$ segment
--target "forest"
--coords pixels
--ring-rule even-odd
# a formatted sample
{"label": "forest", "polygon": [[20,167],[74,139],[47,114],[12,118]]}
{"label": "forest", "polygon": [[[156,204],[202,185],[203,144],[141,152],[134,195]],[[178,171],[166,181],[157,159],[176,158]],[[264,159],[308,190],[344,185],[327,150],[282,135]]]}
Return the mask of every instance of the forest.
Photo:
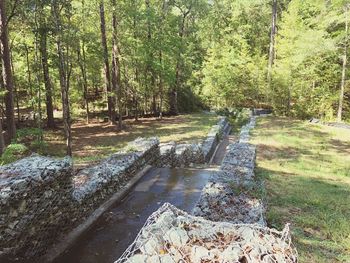
{"label": "forest", "polygon": [[63,128],[67,155],[72,155],[71,125],[78,117],[88,124],[96,115],[122,131],[124,119],[154,116],[160,119],[165,116],[204,110],[216,110],[242,108],[265,108],[273,110],[274,114],[306,119],[311,118],[341,122],[350,120],[350,94],[348,57],[350,8],[349,0],[208,0],[0,0],[1,92],[0,152],[4,152],[6,146],[14,143],[25,127],[40,137],[43,129]]}

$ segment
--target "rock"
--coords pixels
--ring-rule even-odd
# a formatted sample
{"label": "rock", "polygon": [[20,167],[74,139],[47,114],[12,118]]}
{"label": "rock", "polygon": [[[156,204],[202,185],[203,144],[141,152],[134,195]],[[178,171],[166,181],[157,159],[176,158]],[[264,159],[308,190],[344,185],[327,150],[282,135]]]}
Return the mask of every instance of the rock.
{"label": "rock", "polygon": [[243,253],[243,252],[242,248],[236,245],[230,245],[224,250],[220,256],[220,261],[225,262],[238,262],[240,258]]}
{"label": "rock", "polygon": [[163,250],[163,246],[161,244],[162,242],[156,238],[154,237],[153,237],[149,239],[140,249],[143,254],[150,255],[154,255],[158,254]]}
{"label": "rock", "polygon": [[149,258],[145,255],[137,254],[129,258],[127,262],[130,263],[145,263],[147,262],[147,258]]}
{"label": "rock", "polygon": [[171,244],[177,247],[181,247],[185,245],[189,239],[187,232],[183,229],[175,227],[173,227],[168,231],[166,232],[164,238]]}
{"label": "rock", "polygon": [[210,255],[209,250],[204,247],[200,246],[193,246],[191,250],[191,254],[190,259],[191,257],[191,262],[196,263],[201,263],[203,259],[204,260],[210,260]]}

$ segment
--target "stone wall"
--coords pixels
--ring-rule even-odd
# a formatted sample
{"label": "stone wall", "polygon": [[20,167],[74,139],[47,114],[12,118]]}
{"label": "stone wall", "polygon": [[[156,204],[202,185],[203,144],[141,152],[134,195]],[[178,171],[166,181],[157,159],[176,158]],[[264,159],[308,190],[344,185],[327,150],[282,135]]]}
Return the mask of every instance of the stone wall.
{"label": "stone wall", "polygon": [[256,148],[248,143],[250,137],[249,132],[255,125],[255,117],[251,117],[250,122],[246,125],[242,127],[239,142],[230,144],[219,171],[214,171],[208,182],[203,190],[199,201],[193,211],[194,215],[203,217],[213,221],[222,221],[241,224],[258,224],[262,226],[266,225],[264,214],[265,208],[261,196],[263,189],[263,185],[255,176],[254,172],[256,153]]}
{"label": "stone wall", "polygon": [[0,254],[11,253],[21,254],[27,257],[33,256],[34,254],[43,252],[48,245],[52,244],[57,236],[68,224],[69,219],[62,209],[70,206],[71,192],[72,188],[70,187],[71,165],[70,159],[59,160],[38,156],[32,156],[5,166],[0,167]]}
{"label": "stone wall", "polygon": [[70,159],[59,160],[35,155],[9,165],[0,167],[0,259],[19,257],[28,258],[40,256],[59,238],[83,222],[100,205],[123,187],[140,171],[147,165],[154,165],[162,167],[185,167],[195,163],[202,164],[209,160],[214,151],[223,133],[228,127],[227,119],[221,117],[217,125],[213,127],[204,141],[197,144],[176,144],[172,142],[160,145],[157,138],[144,139],[140,138],[130,143],[121,151],[116,153],[97,164],[74,173],[72,167]]}
{"label": "stone wall", "polygon": [[61,236],[71,230],[79,224],[114,193],[123,187],[140,171],[148,164],[152,165],[160,158],[159,143],[157,138],[144,139],[140,138],[130,143],[121,151],[102,161],[98,164],[79,171],[74,175],[70,159],[58,160],[46,157],[36,156],[29,157],[9,165],[3,166],[0,169],[0,259],[19,257],[28,258],[41,255]]}
{"label": "stone wall", "polygon": [[204,164],[209,162],[218,144],[222,138],[222,136],[227,130],[229,126],[229,123],[225,117],[220,117],[218,123],[212,127],[207,136],[204,140],[198,143],[186,144],[177,144],[174,142],[163,144],[160,145],[160,158],[157,163],[157,167],[188,167],[194,164]]}
{"label": "stone wall", "polygon": [[156,138],[144,139],[140,138],[128,144],[128,145],[124,150],[117,153],[102,161],[98,165],[87,168],[80,171],[73,178],[73,206],[74,216],[73,220],[80,220],[80,218],[88,215],[103,202],[128,183],[130,179],[134,176],[147,165],[152,165],[158,160],[160,155],[159,148],[159,140]]}

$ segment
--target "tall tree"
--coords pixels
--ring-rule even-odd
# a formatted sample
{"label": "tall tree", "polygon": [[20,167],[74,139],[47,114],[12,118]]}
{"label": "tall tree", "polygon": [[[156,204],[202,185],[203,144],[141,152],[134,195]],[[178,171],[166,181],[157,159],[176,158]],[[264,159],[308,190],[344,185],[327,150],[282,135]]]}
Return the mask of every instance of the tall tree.
{"label": "tall tree", "polygon": [[276,26],[277,20],[277,0],[272,0],[272,16],[271,23],[270,42],[269,52],[268,71],[268,76],[267,74],[269,92],[271,88],[271,75],[272,67],[274,62],[275,56],[275,39],[277,24]]}
{"label": "tall tree", "polygon": [[349,7],[347,4],[345,7],[345,37],[344,50],[342,68],[342,74],[340,91],[339,100],[338,110],[337,115],[337,119],[339,122],[342,121],[343,102],[344,98],[345,85],[346,73],[347,61],[348,37],[348,13]]}
{"label": "tall tree", "polygon": [[59,4],[59,0],[53,0],[52,7],[52,11],[55,23],[55,29],[57,50],[59,67],[59,73],[61,92],[62,100],[63,120],[64,128],[66,143],[66,153],[68,156],[72,156],[72,146],[71,123],[70,111],[69,96],[69,91],[70,71],[69,67],[68,58],[65,58],[64,53],[63,40],[62,42],[63,32],[61,18],[61,12],[60,14],[61,9]]}
{"label": "tall tree", "polygon": [[46,103],[47,123],[47,128],[54,128],[55,126],[53,110],[53,87],[50,75],[48,56],[47,40],[50,29],[45,20],[44,7],[42,2],[38,8],[38,15],[36,16],[38,21],[36,22],[37,26],[39,42],[39,47],[41,58],[41,62],[44,82],[45,88]]}
{"label": "tall tree", "polygon": [[6,114],[6,120],[8,137],[11,141],[16,135],[16,129],[14,111],[14,100],[13,96],[14,84],[13,75],[11,65],[11,57],[9,45],[8,28],[9,21],[6,15],[6,5],[5,1],[0,1],[0,33],[1,51],[2,67],[2,71],[3,81],[6,92],[5,96]]}
{"label": "tall tree", "polygon": [[184,38],[185,30],[186,20],[190,13],[192,8],[192,2],[190,1],[188,5],[189,6],[183,5],[180,0],[180,3],[175,2],[175,6],[179,9],[181,14],[179,24],[178,34],[180,43],[180,48],[178,48],[176,61],[175,76],[175,82],[171,89],[169,93],[169,113],[173,115],[177,115],[178,113],[178,92],[181,85],[181,72],[183,66],[182,55],[182,50]]}
{"label": "tall tree", "polygon": [[112,0],[113,11],[112,18],[112,31],[113,29],[112,36],[113,34],[112,41],[112,82],[113,90],[116,94],[117,96],[118,118],[118,128],[122,130],[122,101],[121,99],[122,95],[122,91],[120,71],[119,49],[118,44],[118,30],[117,28],[118,24],[116,10],[116,4],[115,0]]}
{"label": "tall tree", "polygon": [[105,84],[107,93],[108,101],[108,113],[110,121],[113,123],[115,122],[115,104],[114,102],[115,100],[111,86],[111,79],[110,70],[109,59],[107,43],[106,27],[105,12],[104,2],[105,1],[101,0],[99,5],[100,13],[100,23],[101,37],[101,41],[103,52],[104,66],[105,80]]}

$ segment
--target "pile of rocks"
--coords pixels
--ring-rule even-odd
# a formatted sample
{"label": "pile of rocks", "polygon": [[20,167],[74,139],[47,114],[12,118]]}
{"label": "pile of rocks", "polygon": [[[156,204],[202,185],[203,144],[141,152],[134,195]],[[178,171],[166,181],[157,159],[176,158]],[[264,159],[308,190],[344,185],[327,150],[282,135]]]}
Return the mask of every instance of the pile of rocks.
{"label": "pile of rocks", "polygon": [[209,132],[206,139],[202,142],[201,146],[206,163],[207,161],[208,163],[210,159],[214,152],[217,145],[223,134],[227,131],[229,127],[229,123],[225,117],[220,117],[220,119],[217,125],[213,126],[211,130]]}
{"label": "pile of rocks", "polygon": [[176,159],[176,143],[173,141],[166,143],[162,143],[159,145],[160,151],[160,157],[156,163],[157,167],[173,167],[174,163]]}
{"label": "pile of rocks", "polygon": [[[235,223],[241,223],[258,224],[262,226],[266,225],[264,218],[264,204],[256,194],[262,192],[262,185],[255,180],[254,172],[256,153],[256,148],[248,143],[234,143],[229,145],[225,156],[219,171],[213,173],[202,192],[200,199],[193,211],[194,215],[203,217],[213,221],[223,221]],[[244,126],[248,131],[241,133],[241,138],[246,139],[250,128],[255,126],[255,118],[251,118],[251,122]]]}
{"label": "pile of rocks", "polygon": [[218,123],[212,127],[207,136],[205,140],[199,143],[185,144],[177,144],[174,142],[163,144],[160,145],[160,157],[157,163],[157,167],[187,167],[193,164],[204,164],[210,161],[210,159],[214,152],[223,134],[229,127],[229,123],[225,117],[220,117]]}
{"label": "pile of rocks", "polygon": [[209,182],[205,187],[202,192],[201,198],[193,212],[194,215],[203,217],[212,221],[222,221],[240,224],[242,223],[251,224],[256,223],[265,226],[266,224],[263,215],[264,211],[264,207],[260,199],[250,195],[249,191],[242,191],[242,188],[222,182]]}
{"label": "pile of rocks", "polygon": [[201,164],[205,163],[205,159],[203,154],[202,149],[198,144],[180,144],[176,146],[175,153],[176,155],[173,163],[173,167],[187,167],[191,165],[192,164]]}
{"label": "pile of rocks", "polygon": [[242,127],[240,134],[240,137],[239,142],[242,143],[248,143],[250,138],[250,130],[254,128],[256,124],[256,118],[255,116],[251,116],[250,118],[250,122]]}
{"label": "pile of rocks", "polygon": [[60,209],[70,206],[71,195],[70,178],[72,168],[70,159],[59,160],[34,155],[8,165],[0,167],[0,255],[9,253],[18,254],[22,254],[29,257],[36,253],[41,253],[46,247],[54,242],[58,234],[69,226],[69,215]]}
{"label": "pile of rocks", "polygon": [[[264,205],[258,194],[263,188],[261,183],[254,177],[255,147],[245,143],[235,143],[230,146],[219,171],[214,172],[203,190],[199,201],[193,212],[195,216],[191,216],[169,204],[165,204],[149,218],[134,242],[115,263],[180,262],[188,263],[211,262],[272,262],[297,263],[297,253],[292,244],[288,224],[282,232],[267,228],[264,218]],[[248,132],[244,131],[241,135],[242,142],[249,139],[249,129],[255,126],[255,118],[252,118],[250,123],[246,125]]]}
{"label": "pile of rocks", "polygon": [[169,204],[165,204],[150,217],[132,245],[129,248],[115,263],[138,263],[157,262],[161,263],[180,262],[188,263],[211,262],[274,262],[297,263],[296,251],[291,245],[288,225],[283,232],[248,224],[236,224],[217,222],[212,222],[199,217],[191,216]]}
{"label": "pile of rocks", "polygon": [[156,138],[143,139],[145,138],[139,138],[130,143],[121,151],[111,156],[95,166],[84,169],[78,172],[73,178],[73,198],[76,202],[75,216],[73,220],[85,215],[102,203],[105,200],[122,187],[139,171],[148,164],[152,164],[156,163],[160,156],[159,149],[159,140]]}

